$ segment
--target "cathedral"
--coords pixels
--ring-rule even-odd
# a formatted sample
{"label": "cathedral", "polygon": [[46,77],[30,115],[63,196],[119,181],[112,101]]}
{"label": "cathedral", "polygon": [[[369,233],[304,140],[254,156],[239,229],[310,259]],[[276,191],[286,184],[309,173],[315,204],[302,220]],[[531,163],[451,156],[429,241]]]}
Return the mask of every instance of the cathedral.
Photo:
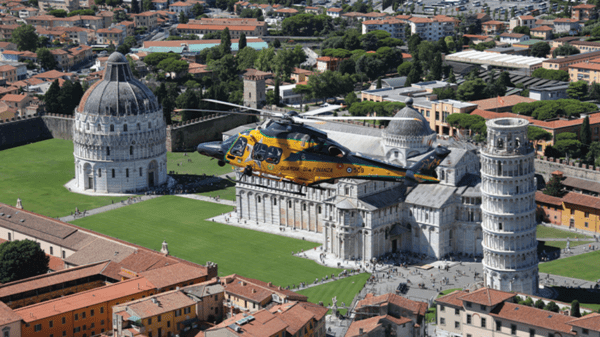
{"label": "cathedral", "polygon": [[75,189],[79,191],[107,193],[133,193],[150,189],[167,182],[166,151],[166,126],[163,116],[162,108],[151,91],[133,76],[128,61],[122,54],[115,52],[108,58],[103,79],[87,90],[75,112],[75,118],[73,126],[73,134],[75,165]]}
{"label": "cathedral", "polygon": [[[448,255],[483,257],[482,247],[480,169],[478,148],[458,142],[451,146],[452,153],[436,169],[440,184],[426,184],[411,186],[400,183],[351,179],[342,179],[334,184],[321,184],[320,189],[309,188],[305,195],[289,193],[297,187],[285,182],[272,181],[258,177],[238,175],[237,192],[237,216],[243,220],[249,220],[294,229],[298,229],[321,233],[325,251],[341,259],[366,261],[390,252],[407,251],[441,259]],[[408,98],[406,107],[397,113],[396,117],[415,117],[416,121],[392,121],[386,129],[370,128],[346,123],[328,123],[317,126],[331,138],[352,150],[399,165],[410,165],[418,161],[430,150],[437,137],[423,116],[412,107],[412,99]]]}

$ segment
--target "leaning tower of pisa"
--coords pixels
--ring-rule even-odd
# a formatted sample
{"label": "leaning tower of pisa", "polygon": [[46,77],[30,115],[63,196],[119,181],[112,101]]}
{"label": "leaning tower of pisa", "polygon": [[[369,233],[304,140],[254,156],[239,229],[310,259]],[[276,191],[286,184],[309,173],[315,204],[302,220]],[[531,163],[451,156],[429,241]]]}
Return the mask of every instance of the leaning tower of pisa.
{"label": "leaning tower of pisa", "polygon": [[487,144],[481,152],[482,208],[483,249],[484,253],[483,268],[485,286],[504,291],[516,291],[534,295],[538,288],[538,269],[535,210],[535,198],[536,184],[534,174],[534,151],[527,138],[528,120],[517,118],[502,118],[487,121]]}

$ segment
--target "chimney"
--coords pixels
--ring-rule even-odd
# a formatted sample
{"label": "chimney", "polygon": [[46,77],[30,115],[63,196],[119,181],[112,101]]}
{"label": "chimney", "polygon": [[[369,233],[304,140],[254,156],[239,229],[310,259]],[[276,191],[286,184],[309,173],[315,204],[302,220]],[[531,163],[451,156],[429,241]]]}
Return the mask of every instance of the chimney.
{"label": "chimney", "polygon": [[161,248],[160,252],[166,256],[170,255],[169,254],[168,245],[166,241],[166,239],[165,239],[162,244],[162,248]]}
{"label": "chimney", "polygon": [[256,291],[253,287],[252,292],[252,293],[256,293]]}
{"label": "chimney", "polygon": [[268,287],[272,287],[272,285],[273,287],[272,282],[268,282]]}
{"label": "chimney", "polygon": [[363,328],[359,328],[359,333],[361,336],[364,332]]}
{"label": "chimney", "polygon": [[246,282],[244,281],[242,281],[241,284],[242,286],[246,286]]}
{"label": "chimney", "polygon": [[16,208],[21,209],[23,209],[22,202],[22,201],[19,197],[17,200]]}

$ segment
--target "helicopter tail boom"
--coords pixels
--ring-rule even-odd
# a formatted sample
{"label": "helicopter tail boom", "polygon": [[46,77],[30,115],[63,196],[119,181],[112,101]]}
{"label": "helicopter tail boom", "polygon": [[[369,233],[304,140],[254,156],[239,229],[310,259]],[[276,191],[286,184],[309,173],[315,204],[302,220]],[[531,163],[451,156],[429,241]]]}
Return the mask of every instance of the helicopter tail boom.
{"label": "helicopter tail boom", "polygon": [[420,175],[423,175],[438,178],[435,170],[443,161],[450,153],[450,150],[444,147],[439,146],[429,153],[423,158],[408,169],[406,175],[408,179],[418,181],[416,182],[421,182]]}

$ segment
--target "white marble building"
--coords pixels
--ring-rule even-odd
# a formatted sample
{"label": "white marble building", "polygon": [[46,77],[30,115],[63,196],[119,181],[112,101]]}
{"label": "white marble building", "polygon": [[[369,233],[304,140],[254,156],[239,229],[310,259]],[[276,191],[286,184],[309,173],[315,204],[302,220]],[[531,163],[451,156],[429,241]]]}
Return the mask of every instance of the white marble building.
{"label": "white marble building", "polygon": [[80,191],[104,193],[133,193],[151,188],[165,183],[167,179],[166,156],[166,127],[161,106],[151,91],[144,85],[133,77],[127,60],[122,54],[115,52],[108,58],[103,80],[96,83],[86,92],[75,112],[75,120],[73,126],[74,153],[75,161],[75,189]]}
{"label": "white marble building", "polygon": [[[441,184],[409,186],[399,183],[353,179],[343,179],[335,184],[320,184],[321,189],[309,188],[305,196],[292,193],[297,187],[288,183],[238,175],[237,194],[237,214],[240,219],[280,226],[286,230],[301,229],[323,234],[323,247],[338,258],[368,260],[393,251],[411,251],[442,259],[446,254],[482,256],[481,201],[479,172],[480,168],[477,149],[462,145],[453,148],[451,153],[436,170]],[[329,137],[357,152],[398,164],[411,164],[419,160],[423,154],[431,148],[430,141],[436,139],[426,122],[393,122],[385,130],[340,123],[327,123],[317,127],[327,132]],[[424,119],[422,115],[410,107],[410,101],[409,106],[398,112],[397,116]],[[242,128],[230,130],[229,135],[237,134]]]}
{"label": "white marble building", "polygon": [[483,246],[484,252],[483,269],[485,286],[504,291],[513,291],[534,294],[538,291],[538,267],[535,213],[536,209],[535,198],[536,186],[534,164],[535,151],[529,142],[527,136],[528,121],[518,118],[503,118],[487,121],[488,141],[481,154],[482,202],[482,225],[484,237]]}

